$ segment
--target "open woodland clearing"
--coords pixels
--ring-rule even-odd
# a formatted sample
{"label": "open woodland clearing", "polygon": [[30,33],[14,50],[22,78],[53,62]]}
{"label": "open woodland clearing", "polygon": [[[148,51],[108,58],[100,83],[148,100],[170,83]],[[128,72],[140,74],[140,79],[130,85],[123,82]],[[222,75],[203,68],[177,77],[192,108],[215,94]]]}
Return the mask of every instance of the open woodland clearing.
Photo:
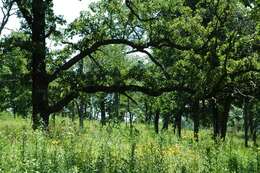
{"label": "open woodland clearing", "polygon": [[0,129],[0,162],[1,172],[108,172],[112,173],[121,172],[125,173],[130,172],[189,172],[193,173],[204,172],[259,172],[260,158],[260,149],[256,147],[245,148],[243,140],[242,133],[237,134],[229,133],[225,142],[221,141],[215,142],[211,139],[212,133],[205,129],[200,132],[200,143],[194,140],[192,130],[184,129],[182,139],[175,136],[172,129],[156,134],[151,125],[137,124],[133,127],[132,132],[130,127],[124,123],[107,125],[102,127],[100,123],[96,121],[86,121],[84,131],[80,130],[78,124],[70,119],[64,118],[56,120],[55,128],[51,122],[50,130],[47,134],[41,130],[33,131],[29,125],[30,119],[12,118],[2,115]]}
{"label": "open woodland clearing", "polygon": [[132,172],[145,172],[149,173],[166,172],[213,172],[217,173],[228,172],[260,172],[259,150],[260,110],[260,5],[258,0],[100,0],[83,1],[73,0],[68,1],[54,0],[0,0],[0,7],[0,168],[0,172]]}

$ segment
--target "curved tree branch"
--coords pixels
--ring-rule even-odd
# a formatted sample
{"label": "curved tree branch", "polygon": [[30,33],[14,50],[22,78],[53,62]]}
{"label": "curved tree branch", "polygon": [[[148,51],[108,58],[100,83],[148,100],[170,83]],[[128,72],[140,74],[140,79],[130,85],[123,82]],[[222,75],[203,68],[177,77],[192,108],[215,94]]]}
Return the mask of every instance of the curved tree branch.
{"label": "curved tree branch", "polygon": [[[167,47],[176,48],[176,49],[185,51],[186,50],[191,50],[191,49],[195,50],[193,47],[189,46],[185,46],[179,45],[174,43],[169,40],[165,39],[154,41],[153,41],[146,43],[137,43],[130,41],[126,39],[109,39],[105,40],[101,40],[96,42],[91,46],[88,48],[83,50],[78,54],[73,57],[66,62],[55,70],[49,77],[49,82],[51,82],[57,78],[59,76],[61,72],[66,70],[73,66],[75,64],[80,60],[90,55],[99,49],[100,47],[108,45],[117,44],[121,44],[129,46],[139,51],[145,52],[146,54],[145,48],[154,47],[154,48]],[[198,51],[200,50],[198,49],[197,49]],[[150,55],[149,58],[151,58]]]}

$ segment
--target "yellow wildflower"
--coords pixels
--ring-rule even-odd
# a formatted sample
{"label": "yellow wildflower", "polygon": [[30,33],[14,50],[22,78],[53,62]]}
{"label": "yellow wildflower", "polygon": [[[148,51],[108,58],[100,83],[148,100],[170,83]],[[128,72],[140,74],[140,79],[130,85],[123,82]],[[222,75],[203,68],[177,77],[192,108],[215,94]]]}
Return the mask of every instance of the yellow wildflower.
{"label": "yellow wildflower", "polygon": [[53,140],[51,143],[54,145],[58,145],[60,142],[57,140]]}
{"label": "yellow wildflower", "polygon": [[164,154],[169,156],[174,155],[180,154],[181,153],[180,148],[180,147],[177,143],[176,145],[168,147],[164,152]]}

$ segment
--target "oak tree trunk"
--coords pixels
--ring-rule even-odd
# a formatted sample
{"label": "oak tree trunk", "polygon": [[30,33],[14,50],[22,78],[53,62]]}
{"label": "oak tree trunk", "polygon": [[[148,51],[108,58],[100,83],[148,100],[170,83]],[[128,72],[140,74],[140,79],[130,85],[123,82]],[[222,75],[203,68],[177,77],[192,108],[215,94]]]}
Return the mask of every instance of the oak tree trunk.
{"label": "oak tree trunk", "polygon": [[229,113],[231,106],[231,101],[232,101],[230,97],[227,97],[221,100],[211,100],[210,102],[212,114],[213,125],[214,133],[213,138],[214,136],[214,140],[217,140],[218,137],[222,139],[223,140],[225,140],[227,129],[227,125],[228,121]]}
{"label": "oak tree trunk", "polygon": [[229,113],[231,106],[231,100],[230,98],[226,98],[223,103],[223,109],[222,113],[220,117],[220,136],[222,140],[225,140],[227,129],[227,125],[228,121]]}
{"label": "oak tree trunk", "polygon": [[213,133],[213,137],[215,141],[219,135],[219,113],[218,106],[216,102],[216,100],[212,100],[214,99],[210,100],[210,106],[212,115]]}
{"label": "oak tree trunk", "polygon": [[32,74],[31,72],[32,78],[32,104],[33,108],[32,113],[33,129],[37,128],[42,124],[45,129],[47,129],[49,122],[48,101],[48,79],[46,71],[46,54],[45,31],[45,5],[43,0],[32,0],[32,13],[33,17],[32,28],[32,46],[33,44],[32,53]]}

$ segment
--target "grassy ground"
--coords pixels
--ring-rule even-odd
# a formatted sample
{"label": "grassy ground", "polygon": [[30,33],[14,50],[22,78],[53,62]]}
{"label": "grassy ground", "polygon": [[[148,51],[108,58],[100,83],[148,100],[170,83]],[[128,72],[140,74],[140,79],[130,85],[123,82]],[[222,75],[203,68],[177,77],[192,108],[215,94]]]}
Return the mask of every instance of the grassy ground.
{"label": "grassy ground", "polygon": [[66,173],[75,172],[106,172],[115,173],[119,172],[126,173],[140,172],[149,173],[169,172],[171,173],[178,172],[183,173],[188,172],[195,173],[206,172],[204,173],[213,172],[219,173],[226,172],[236,172],[247,173],[260,172],[260,151],[256,148],[244,148],[242,139],[238,137],[230,135],[225,142],[214,143],[211,138],[209,131],[205,130],[201,131],[199,143],[194,142],[192,136],[192,132],[188,130],[183,130],[183,138],[180,140],[175,137],[171,130],[163,132],[159,135],[154,134],[152,128],[148,126],[137,124],[131,135],[129,127],[124,124],[111,126],[101,127],[99,123],[94,121],[85,121],[85,131],[80,131],[77,124],[72,123],[69,119],[57,120],[55,128],[52,126],[50,131],[47,135],[41,131],[31,131],[30,119],[14,119],[0,114],[0,172],[50,172],[57,173],[61,172]]}

